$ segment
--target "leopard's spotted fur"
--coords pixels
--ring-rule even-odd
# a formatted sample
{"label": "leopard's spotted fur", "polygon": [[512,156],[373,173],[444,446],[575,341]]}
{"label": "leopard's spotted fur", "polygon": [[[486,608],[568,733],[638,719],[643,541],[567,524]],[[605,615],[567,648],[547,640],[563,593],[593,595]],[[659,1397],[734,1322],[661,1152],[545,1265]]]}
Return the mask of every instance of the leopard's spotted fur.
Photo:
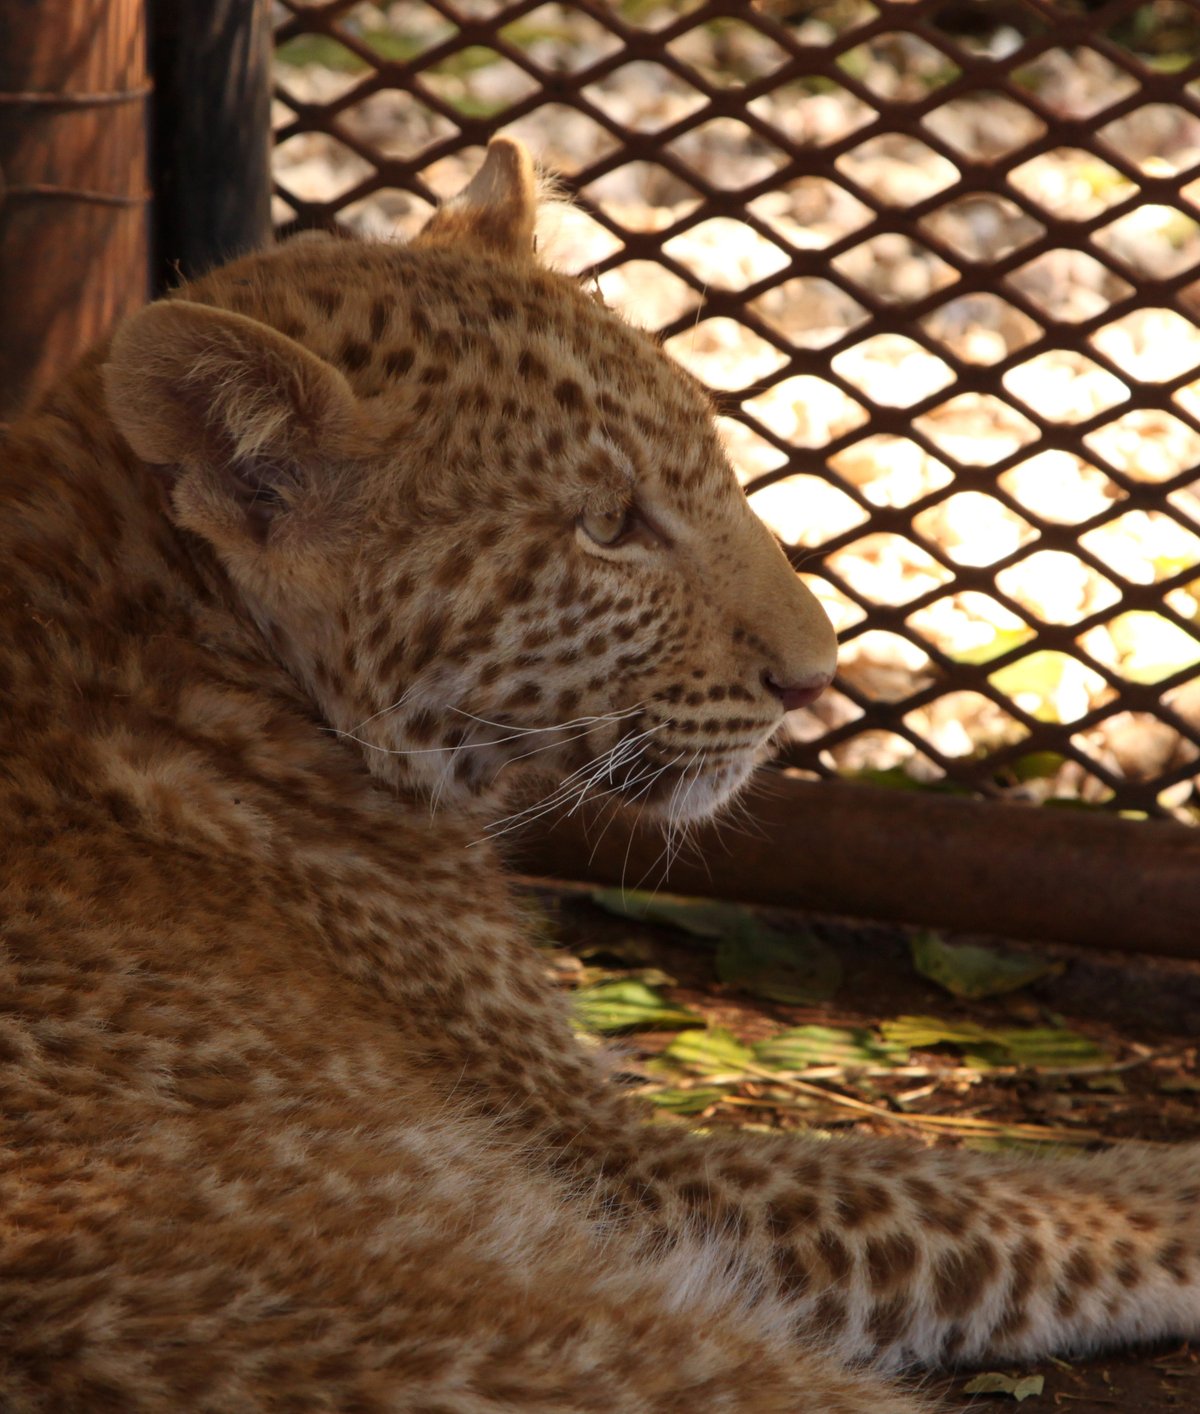
{"label": "leopard's spotted fur", "polygon": [[569,793],[590,784],[665,814],[703,814],[735,790],[789,702],[819,686],[833,666],[829,628],[737,491],[699,393],[654,346],[531,255],[532,177],[520,149],[500,142],[474,183],[408,248],[306,240],[237,263],[140,315],[11,435],[0,471],[3,927],[0,991],[0,1407],[7,1411],[801,1411],[842,1414],[917,1407],[860,1366],[1013,1357],[1159,1334],[1200,1335],[1200,1156],[1195,1148],[1039,1163],[860,1141],[814,1145],[756,1134],[692,1136],[645,1125],[574,1042],[482,834],[508,777],[535,762]]}

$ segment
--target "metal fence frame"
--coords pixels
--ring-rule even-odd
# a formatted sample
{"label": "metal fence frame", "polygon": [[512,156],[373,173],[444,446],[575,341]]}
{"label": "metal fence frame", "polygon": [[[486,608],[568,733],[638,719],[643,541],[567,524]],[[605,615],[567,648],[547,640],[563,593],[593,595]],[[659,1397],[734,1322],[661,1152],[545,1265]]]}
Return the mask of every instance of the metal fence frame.
{"label": "metal fence frame", "polygon": [[[329,224],[344,206],[390,186],[436,200],[422,173],[446,154],[476,145],[544,103],[568,104],[613,134],[616,149],[567,180],[581,205],[622,244],[596,267],[598,274],[631,260],[653,260],[696,292],[697,305],[658,331],[667,340],[702,319],[732,317],[784,356],[768,382],[816,374],[866,407],[870,420],[815,450],[799,449],[761,423],[743,405],[762,385],[721,395],[732,414],[787,458],[780,467],[748,484],[750,494],[825,459],[821,472],[869,518],[819,545],[820,574],[864,614],[843,641],[875,629],[916,642],[932,664],[927,683],[899,701],[875,701],[843,679],[837,687],[859,716],[789,747],[787,764],[830,777],[829,749],[871,728],[894,733],[925,754],[948,784],[986,795],[1005,794],[1022,762],[1046,751],[1074,761],[1109,794],[1111,807],[1161,817],[1163,787],[1195,778],[1200,715],[1182,714],[1163,698],[1200,675],[1200,662],[1155,682],[1133,682],[1089,656],[1078,641],[1087,630],[1133,609],[1155,614],[1196,638],[1200,631],[1165,602],[1168,592],[1200,578],[1198,563],[1150,585],[1124,581],[1079,542],[1080,535],[1136,508],[1184,520],[1167,497],[1200,478],[1198,466],[1156,485],[1132,477],[1087,446],[1088,435],[1130,410],[1163,406],[1198,433],[1200,420],[1169,400],[1197,377],[1193,368],[1163,382],[1138,383],[1088,341],[1096,330],[1141,305],[1167,309],[1194,323],[1199,267],[1154,277],[1129,269],[1093,240],[1098,232],[1148,201],[1195,211],[1183,190],[1197,172],[1149,173],[1099,135],[1097,130],[1152,102],[1200,115],[1200,54],[1182,69],[1159,73],[1109,32],[1147,6],[1122,0],[1088,8],[1024,0],[1003,7],[1003,18],[1025,30],[1019,44],[1000,55],[977,52],[939,24],[948,11],[971,9],[934,0],[877,0],[872,17],[819,46],[797,42],[792,26],[761,8],[710,0],[659,29],[642,29],[599,0],[574,0],[569,8],[589,15],[619,39],[620,49],[576,73],[548,72],[506,39],[504,28],[542,8],[542,0],[486,6],[490,13],[470,19],[444,0],[428,4],[458,27],[451,37],[402,62],[385,61],[341,23],[351,0],[282,0],[281,45],[301,34],[327,35],[372,66],[361,82],[328,105],[300,102],[280,86],[276,95],[294,114],[275,134],[280,143],[300,132],[328,132],[371,164],[371,174],[332,202],[304,201],[277,184],[298,225]],[[957,563],[914,526],[914,518],[962,489],[981,489],[1034,526],[1038,550],[1067,551],[1118,585],[1120,601],[1069,624],[1032,622],[1036,636],[979,665],[952,660],[907,623],[912,615],[949,592],[982,590],[1030,624],[1032,614],[997,587],[996,576],[1031,552],[1026,545],[982,568]],[[1067,426],[1017,402],[1037,441],[986,467],[966,465],[916,426],[922,416],[964,392],[1015,403],[1003,384],[1008,371],[1047,350],[1075,350],[1130,386],[1129,401]],[[832,179],[873,213],[868,225],[820,249],[787,248],[787,267],[739,291],[709,288],[662,247],[674,236],[715,216],[734,216],[781,246],[780,234],[747,208],[756,198],[802,177]],[[1040,519],[999,485],[1003,473],[1044,448],[1077,451],[1106,475],[1124,497],[1110,509],[1073,526]],[[848,447],[878,434],[903,435],[950,466],[952,483],[902,508],[873,505],[828,464]],[[1033,204],[1012,181],[1013,169],[1064,145],[1094,153],[1134,185],[1128,196],[1087,219],[1063,219]],[[1081,244],[1129,284],[1129,292],[1091,319],[1059,321],[1003,279],[1044,253]],[[949,365],[954,385],[903,407],[887,406],[838,374],[836,355],[868,336],[902,333]],[[922,318],[967,293],[996,291],[1043,330],[1035,342],[987,366],[964,361],[923,331]],[[890,206],[839,170],[839,158],[883,134],[907,134],[955,165],[959,182],[906,207]],[[995,687],[994,675],[1037,650],[1067,655],[1104,678],[1115,696],[1068,724],[1040,720]],[[873,531],[901,535],[924,551],[950,579],[903,605],[872,602],[827,564],[838,550]],[[819,277],[842,289],[868,311],[869,322],[819,350],[795,346],[748,306],[756,297],[796,277]],[[1100,54],[1136,81],[1131,91],[1087,118],[1054,112],[1019,84],[1013,74],[1046,52],[1080,45]],[[581,189],[630,161],[655,162],[700,192],[700,205],[665,232],[625,230]],[[796,79],[834,84],[871,106],[875,120],[821,147],[798,147],[753,112],[752,100]],[[935,252],[957,275],[953,286],[907,302],[877,297],[838,273],[836,259],[882,232],[898,233]],[[974,160],[925,127],[922,120],[947,102],[985,89],[1031,110],[1045,126],[1041,136],[1000,157]],[[651,134],[622,128],[583,91],[632,61],[650,62],[690,84],[705,100],[699,109]],[[999,193],[1038,223],[1043,233],[997,260],[979,265],[930,231],[926,218],[970,193]],[[906,724],[905,716],[952,691],[978,692],[1014,719],[1027,735],[976,757],[946,757]],[[671,150],[673,141],[716,118],[734,117],[785,157],[773,173],[734,192],[708,184]],[[1118,711],[1146,713],[1169,725],[1187,745],[1183,761],[1147,780],[1128,780],[1087,754],[1073,738]],[[845,55],[883,35],[919,35],[959,70],[949,82],[916,99],[883,99],[845,70]],[[723,19],[751,25],[786,55],[779,67],[737,88],[716,85],[675,56],[670,44],[699,25]],[[469,46],[485,46],[529,75],[536,88],[512,107],[485,117],[465,115],[441,97],[426,76]],[[354,136],[343,115],[381,88],[397,89],[454,124],[457,132],[411,156],[387,158]],[[793,547],[795,563],[815,570],[813,553]]]}

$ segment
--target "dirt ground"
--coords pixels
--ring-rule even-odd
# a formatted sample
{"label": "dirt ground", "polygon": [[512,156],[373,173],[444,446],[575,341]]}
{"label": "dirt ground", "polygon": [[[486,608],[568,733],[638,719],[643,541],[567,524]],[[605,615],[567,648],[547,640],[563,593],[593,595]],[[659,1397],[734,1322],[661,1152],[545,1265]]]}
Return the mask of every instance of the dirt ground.
{"label": "dirt ground", "polygon": [[[609,894],[601,908],[587,889],[529,883],[530,905],[546,933],[549,971],[566,987],[582,992],[640,979],[669,1007],[693,1018],[670,1029],[606,1029],[605,1043],[619,1047],[622,1079],[654,1099],[697,1090],[691,1115],[664,1114],[663,1122],[842,1131],[852,1128],[934,1143],[1064,1150],[1139,1140],[1158,1143],[1200,1138],[1200,964],[1040,945],[1035,948],[993,939],[948,938],[1048,964],[1050,975],[1003,995],[973,1001],[957,997],[917,972],[911,951],[917,930],[774,910],[747,912],[757,925],[828,948],[840,964],[841,980],[830,1000],[802,1004],[768,1000],[717,980],[713,939],[608,911],[622,906]],[[1054,1066],[997,1065],[983,1069],[951,1044],[912,1048],[893,1071],[835,1063],[810,1066],[795,1093],[765,1072],[730,1079],[728,1065],[693,1066],[690,1079],[676,1066],[664,1081],[663,1053],[680,1034],[728,1034],[750,1045],[798,1027],[818,1026],[880,1036],[897,1016],[997,1029],[1041,1027],[1091,1048],[1098,1058]],[[1027,1410],[1071,1410],[1079,1414],[1200,1412],[1200,1349],[1171,1342],[1141,1351],[991,1370],[1015,1377],[1042,1376],[1043,1389],[1021,1401]],[[1014,1398],[965,1393],[974,1370],[930,1380],[949,1408],[994,1414],[1016,1407]]]}

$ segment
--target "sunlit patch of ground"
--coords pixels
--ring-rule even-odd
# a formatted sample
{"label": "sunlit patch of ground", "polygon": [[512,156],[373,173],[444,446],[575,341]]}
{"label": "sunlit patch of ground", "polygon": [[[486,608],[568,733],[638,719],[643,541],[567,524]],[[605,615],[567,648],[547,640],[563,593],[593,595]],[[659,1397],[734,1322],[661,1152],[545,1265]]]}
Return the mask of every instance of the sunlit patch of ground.
{"label": "sunlit patch of ground", "polygon": [[[1200,1077],[1194,1019],[1200,1011],[1200,964],[1013,944],[990,938],[950,939],[905,928],[695,901],[678,905],[660,896],[671,923],[633,917],[643,900],[616,890],[601,892],[602,909],[587,890],[538,890],[529,899],[547,938],[547,975],[578,998],[591,1024],[628,1023],[592,1032],[607,1049],[621,1082],[653,1103],[660,1123],[790,1132],[831,1142],[850,1130],[873,1133],[885,1142],[1038,1152],[1048,1159],[1104,1143],[1169,1143],[1200,1139]],[[1030,1410],[1070,1409],[1082,1414],[1159,1414],[1200,1409],[1200,1351],[1170,1341],[1148,1350],[1082,1360],[995,1366],[992,1372],[1020,1381],[1041,1378],[1042,1390],[1022,1406]],[[931,1382],[950,1408],[993,1414],[1015,1407],[1011,1398],[968,1397],[969,1371]],[[961,991],[1019,984],[985,997],[961,997],[917,969],[945,973]],[[811,987],[813,1000],[780,1001],[762,994]],[[967,962],[954,962],[963,943],[981,950]],[[1005,1039],[999,1050],[979,1042],[983,1035]],[[747,967],[750,954],[770,958],[767,966]],[[787,939],[784,952],[770,953],[774,938]]]}

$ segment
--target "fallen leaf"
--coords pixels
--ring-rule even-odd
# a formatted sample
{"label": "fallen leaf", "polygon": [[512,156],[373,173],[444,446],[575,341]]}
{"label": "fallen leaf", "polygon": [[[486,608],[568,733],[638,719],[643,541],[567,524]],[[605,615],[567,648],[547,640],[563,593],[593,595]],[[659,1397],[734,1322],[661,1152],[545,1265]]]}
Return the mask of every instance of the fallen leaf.
{"label": "fallen leaf", "polygon": [[766,926],[748,910],[733,923],[718,945],[716,967],[719,980],[755,996],[784,1003],[802,1004],[830,1000],[843,980],[841,963],[832,949],[809,931],[784,933]]}
{"label": "fallen leaf", "polygon": [[1112,1059],[1102,1048],[1087,1038],[1061,1028],[1024,1028],[1020,1029],[999,1029],[992,1032],[995,1045],[1008,1054],[1016,1065],[1052,1068],[1102,1064]]}
{"label": "fallen leaf", "polygon": [[1084,1037],[1061,1028],[990,1028],[971,1022],[953,1022],[926,1016],[904,1016],[880,1024],[880,1031],[886,1041],[912,1049],[926,1049],[940,1045],[951,1045],[963,1051],[971,1062],[982,1068],[998,1065],[1009,1065],[1058,1068],[1105,1063],[1111,1058],[1096,1044]]}
{"label": "fallen leaf", "polygon": [[1103,1074],[1087,1078],[1085,1082],[1085,1089],[1100,1093],[1115,1093],[1122,1094],[1127,1092],[1127,1087],[1122,1077],[1116,1074]]}
{"label": "fallen leaf", "polygon": [[626,1030],[679,1029],[697,1025],[703,1020],[696,1013],[668,1004],[657,990],[636,979],[624,979],[599,984],[578,990],[573,998],[577,1016],[585,1029],[601,1032],[612,1032]]}
{"label": "fallen leaf", "polygon": [[1059,752],[1044,750],[1022,755],[1008,764],[1007,771],[1019,782],[1055,778],[1069,759]]}
{"label": "fallen leaf", "polygon": [[933,794],[965,795],[971,792],[955,782],[942,780],[926,781],[914,776],[901,765],[880,768],[871,767],[839,773],[843,779],[887,789]]}
{"label": "fallen leaf", "polygon": [[650,1102],[657,1107],[678,1115],[692,1115],[701,1113],[706,1109],[725,1098],[725,1092],[715,1087],[699,1087],[694,1089],[684,1089],[668,1088],[649,1095]]}
{"label": "fallen leaf", "polygon": [[576,949],[577,956],[586,961],[602,963],[611,960],[628,967],[652,964],[655,957],[655,950],[647,938],[632,936],[624,938],[591,944]]}
{"label": "fallen leaf", "polygon": [[591,899],[596,905],[617,916],[669,926],[699,937],[717,939],[723,936],[738,917],[747,911],[741,906],[710,900],[635,890],[607,888],[592,890]]}
{"label": "fallen leaf", "polygon": [[1007,652],[1028,642],[1035,636],[1032,630],[1026,627],[1016,629],[993,629],[992,637],[983,643],[969,647],[952,650],[949,655],[956,662],[972,665],[983,665]]}
{"label": "fallen leaf", "polygon": [[596,905],[619,916],[676,928],[695,937],[717,941],[716,971],[720,981],[762,998],[787,1003],[806,1003],[830,999],[841,983],[842,967],[834,951],[808,931],[786,933],[766,925],[753,910],[739,904],[630,890],[596,889],[591,896]]}
{"label": "fallen leaf", "polygon": [[1006,1394],[1021,1402],[1030,1397],[1041,1395],[1044,1389],[1044,1377],[1040,1375],[1012,1377],[997,1372],[980,1374],[968,1381],[963,1387],[964,1394]]}
{"label": "fallen leaf", "polygon": [[902,1064],[908,1057],[908,1047],[881,1040],[865,1029],[834,1028],[817,1025],[805,1025],[781,1032],[755,1045],[753,1049],[755,1058],[764,1066],[778,1070],[798,1071],[817,1065],[857,1066]]}
{"label": "fallen leaf", "polygon": [[934,932],[925,930],[912,936],[910,950],[916,970],[955,996],[970,999],[979,999],[1011,992],[1046,977],[1060,975],[1064,969],[1064,963],[1050,961],[1031,954],[1006,954],[974,944],[950,945]]}
{"label": "fallen leaf", "polygon": [[724,1028],[687,1030],[673,1040],[662,1053],[663,1057],[677,1062],[691,1069],[704,1073],[744,1072],[755,1060],[755,1054]]}

